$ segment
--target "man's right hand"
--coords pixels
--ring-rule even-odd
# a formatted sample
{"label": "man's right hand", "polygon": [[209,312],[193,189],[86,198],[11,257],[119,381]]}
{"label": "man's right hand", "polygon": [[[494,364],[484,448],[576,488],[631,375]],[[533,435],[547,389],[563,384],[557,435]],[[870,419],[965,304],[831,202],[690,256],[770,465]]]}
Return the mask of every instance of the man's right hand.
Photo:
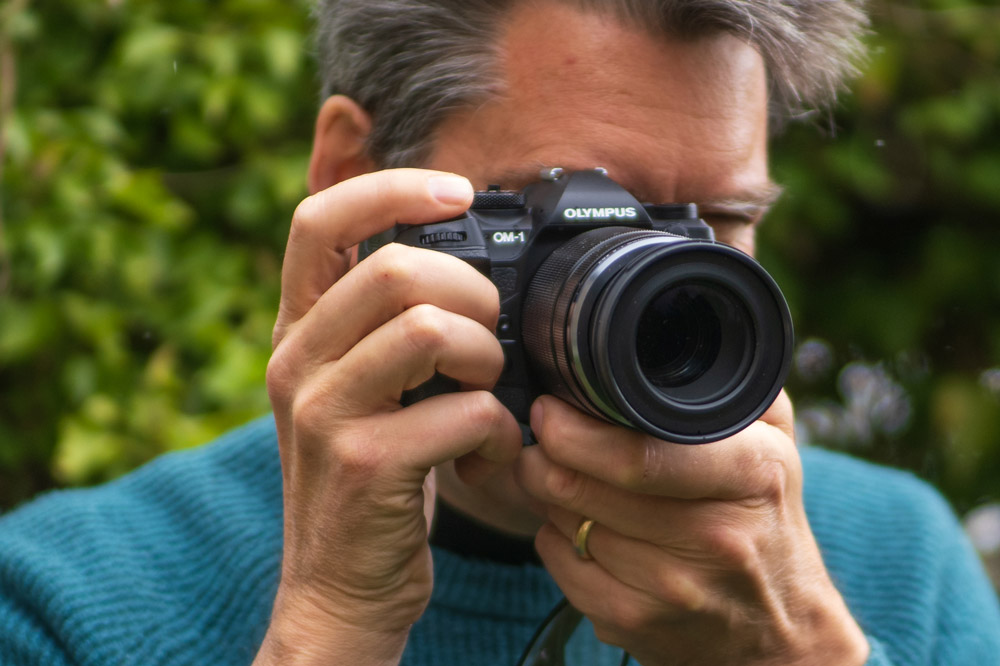
{"label": "man's right hand", "polygon": [[[503,352],[493,333],[499,312],[498,294],[492,283],[465,262],[439,252],[395,245],[386,246],[352,269],[352,249],[361,241],[398,223],[428,223],[461,214],[472,202],[472,186],[463,178],[438,172],[408,169],[377,172],[345,181],[304,200],[294,215],[283,268],[281,305],[274,333],[274,352],[268,368],[268,386],[277,424],[284,483],[284,551],[281,580],[269,630],[257,662],[398,663],[411,625],[421,616],[431,594],[432,572],[426,533],[433,499],[433,467],[452,459],[465,480],[474,483],[511,462],[520,453],[521,435],[515,419],[489,392],[503,368]],[[436,371],[458,380],[464,391],[436,396],[402,408],[400,394],[428,380]]]}

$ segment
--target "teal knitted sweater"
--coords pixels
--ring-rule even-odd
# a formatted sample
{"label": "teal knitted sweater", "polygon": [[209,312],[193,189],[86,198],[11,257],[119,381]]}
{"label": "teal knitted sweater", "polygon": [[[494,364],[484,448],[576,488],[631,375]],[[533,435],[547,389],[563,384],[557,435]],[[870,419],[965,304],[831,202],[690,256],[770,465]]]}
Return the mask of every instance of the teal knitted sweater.
{"label": "teal knitted sweater", "polygon": [[[0,519],[0,664],[56,666],[62,664],[249,664],[263,638],[278,580],[282,533],[281,478],[273,420],[267,417],[200,449],[168,455],[117,481],[95,489],[50,493]],[[934,491],[908,474],[876,467],[820,449],[804,448],[807,511],[830,572],[872,645],[870,664],[969,666],[1000,663],[1000,609],[981,567],[948,507]],[[533,565],[516,566],[466,559],[437,548],[434,553],[436,581],[430,608],[414,627],[402,662],[408,666],[511,665],[560,594],[545,570]]]}

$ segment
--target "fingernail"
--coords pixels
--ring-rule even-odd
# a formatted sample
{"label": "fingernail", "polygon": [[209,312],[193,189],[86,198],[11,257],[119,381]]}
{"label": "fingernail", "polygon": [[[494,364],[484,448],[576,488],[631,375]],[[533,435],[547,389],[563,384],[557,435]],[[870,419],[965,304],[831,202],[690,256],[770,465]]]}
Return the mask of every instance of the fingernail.
{"label": "fingernail", "polygon": [[442,203],[452,205],[470,203],[473,196],[473,189],[471,184],[465,177],[446,175],[448,176],[433,176],[428,179],[428,188],[433,197]]}

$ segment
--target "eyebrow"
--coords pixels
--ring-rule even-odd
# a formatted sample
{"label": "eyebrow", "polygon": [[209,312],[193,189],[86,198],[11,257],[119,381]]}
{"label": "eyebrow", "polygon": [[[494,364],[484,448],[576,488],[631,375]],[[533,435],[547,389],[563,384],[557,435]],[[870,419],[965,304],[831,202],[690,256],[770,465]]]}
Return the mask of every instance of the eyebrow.
{"label": "eyebrow", "polygon": [[699,212],[703,215],[711,215],[738,219],[751,223],[762,219],[780,198],[784,192],[784,188],[776,182],[768,180],[765,184],[746,189],[723,197],[697,201]]}

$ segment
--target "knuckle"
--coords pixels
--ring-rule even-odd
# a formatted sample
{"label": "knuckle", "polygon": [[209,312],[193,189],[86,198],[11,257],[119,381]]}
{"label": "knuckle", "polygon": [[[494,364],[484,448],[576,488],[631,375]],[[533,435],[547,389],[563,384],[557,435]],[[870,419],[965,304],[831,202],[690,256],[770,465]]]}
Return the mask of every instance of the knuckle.
{"label": "knuckle", "polygon": [[384,292],[393,293],[412,284],[417,275],[417,267],[411,259],[412,253],[410,249],[403,245],[396,243],[389,243],[378,250],[361,264],[367,267],[371,282],[379,289]]}
{"label": "knuckle", "polygon": [[545,483],[546,490],[556,499],[570,507],[579,505],[585,493],[585,481],[583,476],[575,471],[558,465],[554,465],[546,472]]}
{"label": "knuckle", "polygon": [[676,595],[675,584],[675,578],[676,572],[668,568],[661,568],[651,576],[652,580],[651,591],[656,597],[663,600],[668,603],[672,603]]}
{"label": "knuckle", "polygon": [[376,446],[371,436],[355,428],[351,428],[335,415],[335,408],[331,403],[331,396],[319,388],[305,388],[296,394],[292,404],[292,423],[298,441],[313,443],[307,450],[298,450],[296,455],[302,463],[314,469],[327,469],[341,479],[369,479],[375,476],[383,465],[380,447]]}
{"label": "knuckle", "polygon": [[612,638],[616,634],[620,636],[633,636],[645,634],[652,621],[650,614],[645,607],[639,604],[623,600],[619,601],[612,600],[611,604],[614,621],[617,631],[611,630]]}
{"label": "knuckle", "polygon": [[706,534],[707,548],[709,553],[727,569],[747,573],[751,573],[757,570],[759,562],[759,556],[754,539],[750,531],[739,526],[720,524],[712,527]]}
{"label": "knuckle", "polygon": [[290,225],[289,234],[290,243],[297,243],[313,237],[319,216],[318,210],[319,206],[318,199],[313,195],[302,200],[296,207],[293,213]]}
{"label": "knuckle", "polygon": [[648,436],[635,433],[630,431],[624,434],[622,441],[615,442],[615,449],[618,453],[619,458],[612,472],[615,484],[627,490],[635,492],[641,492],[647,490],[654,481],[660,469],[666,465],[664,458],[666,449],[663,443]]}
{"label": "knuckle", "polygon": [[470,391],[465,396],[463,417],[479,431],[493,432],[499,429],[505,417],[505,409],[497,399],[490,393],[486,391]]}
{"label": "knuckle", "polygon": [[267,364],[265,381],[269,397],[276,406],[287,406],[297,379],[296,365],[289,357],[288,345],[279,345],[272,354]]}
{"label": "knuckle", "polygon": [[652,448],[644,443],[638,446],[626,447],[621,448],[623,460],[616,470],[616,481],[619,486],[625,489],[634,491],[642,489],[645,485],[651,474],[653,463],[651,459],[653,455]]}
{"label": "knuckle", "polygon": [[336,466],[342,477],[357,480],[371,479],[379,476],[384,465],[384,459],[381,448],[368,437],[360,436],[339,438],[333,450]]}
{"label": "knuckle", "polygon": [[685,612],[694,612],[702,609],[704,605],[704,595],[699,588],[694,585],[690,579],[672,567],[664,567],[655,574],[652,581],[652,593],[670,607]]}
{"label": "knuckle", "polygon": [[411,348],[423,351],[431,351],[440,349],[445,346],[448,340],[448,327],[437,307],[425,304],[420,304],[406,310],[400,318],[400,324],[403,330],[403,336]]}
{"label": "knuckle", "polygon": [[769,452],[763,442],[760,446],[744,452],[738,464],[733,467],[735,473],[744,478],[731,480],[752,489],[746,505],[764,507],[769,505],[775,507],[783,505],[791,490],[801,483],[801,468],[786,456],[773,451]]}
{"label": "knuckle", "polygon": [[291,399],[291,422],[296,433],[307,436],[322,432],[330,417],[331,408],[329,399],[325,392],[314,387],[301,387]]}
{"label": "knuckle", "polygon": [[793,483],[794,473],[782,460],[768,460],[760,465],[759,472],[762,497],[773,505],[778,506],[782,505],[787,497],[790,484]]}
{"label": "knuckle", "polygon": [[568,423],[563,418],[544,418],[541,429],[536,434],[542,447],[553,460],[565,460],[567,453],[571,451],[573,436]]}

